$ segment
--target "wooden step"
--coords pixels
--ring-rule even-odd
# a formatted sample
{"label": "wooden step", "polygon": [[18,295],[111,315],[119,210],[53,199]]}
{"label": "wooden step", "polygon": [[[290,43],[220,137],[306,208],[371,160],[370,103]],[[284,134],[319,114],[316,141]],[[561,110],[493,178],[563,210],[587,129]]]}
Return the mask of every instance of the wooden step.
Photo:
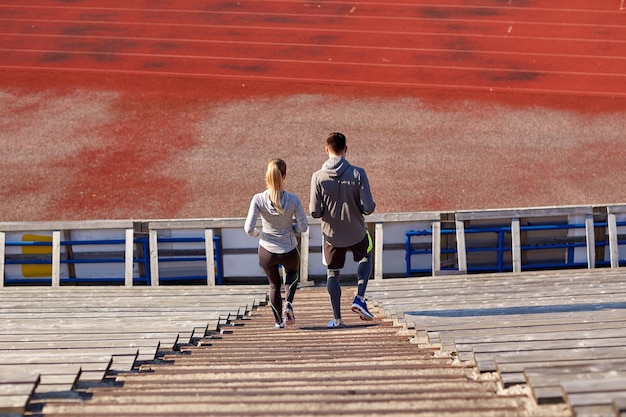
{"label": "wooden step", "polygon": [[[134,371],[117,373],[114,386],[91,386],[84,392],[89,401],[59,400],[41,405],[45,415],[64,416],[90,413],[140,415],[149,407],[151,414],[163,416],[178,415],[190,409],[200,414],[218,410],[220,415],[359,415],[368,414],[390,416],[416,414],[429,416],[455,414],[494,416],[521,416],[530,398],[524,394],[498,395],[499,387],[494,379],[474,378],[477,374],[448,355],[437,355],[433,350],[420,348],[412,340],[412,333],[400,325],[394,325],[388,317],[379,315],[371,322],[364,322],[348,309],[353,296],[352,290],[344,289],[343,303],[347,328],[329,329],[325,325],[332,316],[325,287],[300,288],[294,302],[296,325],[274,330],[274,320],[269,306],[261,306],[247,316],[222,327],[220,331],[198,340],[197,344],[163,356],[162,360],[144,364]],[[378,315],[379,311],[373,305],[371,311]]]}
{"label": "wooden step", "polygon": [[[267,296],[265,287],[244,286],[237,288],[212,289],[205,287],[150,288],[94,287],[49,288],[35,287],[4,287],[0,293],[0,302],[3,307],[0,311],[0,379],[22,371],[35,373],[38,378],[33,390],[38,396],[69,391],[103,381],[107,374],[131,370],[142,363],[153,361],[160,355],[167,354],[218,329],[219,324],[242,316],[260,303],[264,303]],[[10,389],[11,383],[0,383],[0,388]]]}
{"label": "wooden step", "polygon": [[0,415],[22,415],[36,387],[40,380],[40,376],[39,372],[22,370],[16,370],[10,373],[0,373]]}
{"label": "wooden step", "polygon": [[[618,399],[622,392],[608,391],[590,394],[572,393],[572,397],[580,402],[570,401],[565,387],[587,386],[588,382],[611,377],[619,378],[625,360],[626,342],[626,305],[622,301],[626,295],[622,271],[604,269],[599,270],[583,270],[413,278],[371,285],[369,293],[385,311],[395,311],[421,335],[418,346],[437,345],[456,354],[462,362],[475,365],[481,373],[496,373],[503,388],[517,386],[528,386],[537,404],[566,404],[575,415],[603,413],[615,404],[606,398]],[[603,404],[585,404],[585,399],[605,395]],[[562,384],[570,380],[573,385]]]}

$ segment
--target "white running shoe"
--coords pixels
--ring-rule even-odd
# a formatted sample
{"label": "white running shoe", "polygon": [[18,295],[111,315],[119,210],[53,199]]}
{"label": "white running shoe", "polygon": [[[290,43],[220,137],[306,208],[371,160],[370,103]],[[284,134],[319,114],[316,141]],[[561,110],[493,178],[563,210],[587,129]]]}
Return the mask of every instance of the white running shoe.
{"label": "white running shoe", "polygon": [[327,325],[328,328],[341,328],[345,327],[345,323],[340,319],[333,319],[329,321]]}
{"label": "white running shoe", "polygon": [[283,311],[283,322],[287,325],[291,325],[295,324],[295,317],[291,303],[287,303],[285,308]]}

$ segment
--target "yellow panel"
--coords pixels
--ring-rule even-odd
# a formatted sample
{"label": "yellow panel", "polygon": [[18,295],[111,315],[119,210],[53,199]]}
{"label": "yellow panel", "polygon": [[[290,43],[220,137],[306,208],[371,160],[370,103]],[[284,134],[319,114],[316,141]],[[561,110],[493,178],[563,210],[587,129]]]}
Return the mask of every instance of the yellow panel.
{"label": "yellow panel", "polygon": [[[28,264],[24,264],[22,267],[22,275],[27,278],[44,277],[52,277],[52,264],[36,264],[32,265]],[[52,246],[22,246],[22,253],[32,255],[50,255],[52,252]],[[46,236],[30,234],[25,234],[22,238],[22,242],[52,242],[52,236]]]}

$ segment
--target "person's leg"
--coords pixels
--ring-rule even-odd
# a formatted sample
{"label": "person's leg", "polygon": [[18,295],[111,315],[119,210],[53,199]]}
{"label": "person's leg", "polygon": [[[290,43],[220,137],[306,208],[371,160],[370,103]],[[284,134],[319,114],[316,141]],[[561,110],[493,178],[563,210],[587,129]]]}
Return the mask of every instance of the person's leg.
{"label": "person's leg", "polygon": [[372,269],[372,260],[371,253],[373,246],[369,233],[367,233],[363,240],[358,244],[351,248],[354,256],[354,260],[358,262],[357,273],[358,282],[357,283],[357,293],[352,304],[351,309],[356,313],[364,320],[372,320],[374,316],[368,310],[364,297],[368,282]]}
{"label": "person's leg", "polygon": [[259,262],[267,277],[269,286],[269,300],[274,316],[276,324],[282,324],[282,301],[280,289],[282,280],[279,271],[279,266],[275,261],[273,255],[263,247],[259,247]]}
{"label": "person's leg", "polygon": [[298,272],[286,272],[285,293],[285,298],[288,303],[293,303],[299,280]]}
{"label": "person's leg", "polygon": [[285,269],[285,298],[287,302],[291,304],[293,302],[297,288],[299,280],[298,272],[300,259],[299,254],[297,249],[294,250],[284,255],[282,259],[282,264]]}
{"label": "person's leg", "polygon": [[298,274],[300,259],[299,254],[297,249],[294,250],[281,256],[281,263],[285,270],[285,306],[283,310],[283,322],[287,325],[291,325],[295,324],[295,316],[292,305],[298,285]]}
{"label": "person's leg", "polygon": [[327,269],[327,290],[329,294],[334,317],[335,320],[341,320],[341,287],[339,282],[340,270],[338,269]]}
{"label": "person's leg", "polygon": [[373,265],[371,256],[369,255],[360,260],[358,264],[357,271],[357,295],[362,298],[364,297],[370,275],[371,275]]}
{"label": "person's leg", "polygon": [[327,290],[329,295],[334,318],[328,325],[331,327],[343,326],[343,321],[341,315],[341,297],[342,293],[339,279],[341,270],[343,268],[345,261],[346,248],[336,248],[330,245],[328,242],[324,241],[323,246],[323,254],[325,263],[327,266]]}

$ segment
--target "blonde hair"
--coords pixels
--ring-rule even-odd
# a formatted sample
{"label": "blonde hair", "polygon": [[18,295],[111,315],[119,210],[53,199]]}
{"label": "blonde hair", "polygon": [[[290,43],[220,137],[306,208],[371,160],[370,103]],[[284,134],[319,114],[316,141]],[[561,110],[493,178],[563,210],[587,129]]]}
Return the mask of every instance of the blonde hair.
{"label": "blonde hair", "polygon": [[266,183],[270,199],[274,206],[280,214],[284,213],[280,200],[283,189],[283,180],[286,174],[286,164],[283,160],[276,158],[278,159],[273,159],[268,162],[266,173]]}

